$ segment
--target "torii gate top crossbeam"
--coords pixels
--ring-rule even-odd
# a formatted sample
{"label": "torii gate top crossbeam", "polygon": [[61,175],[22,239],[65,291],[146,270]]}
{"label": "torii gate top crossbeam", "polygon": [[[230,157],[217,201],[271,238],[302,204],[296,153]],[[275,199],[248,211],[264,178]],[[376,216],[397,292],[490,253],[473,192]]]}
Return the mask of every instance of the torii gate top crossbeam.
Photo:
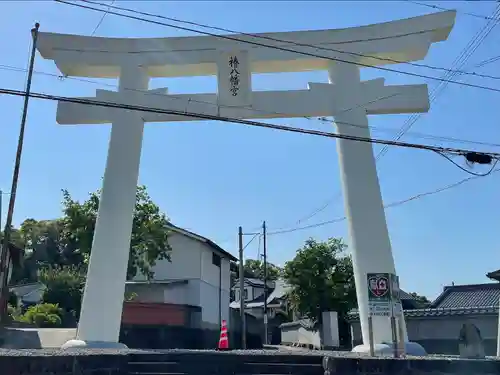
{"label": "torii gate top crossbeam", "polygon": [[[268,33],[255,34],[258,38],[239,34],[227,35],[242,41],[229,40],[213,36],[158,38],[115,38],[93,37],[39,32],[37,47],[43,58],[53,60],[64,75],[105,78],[114,78],[119,76],[120,68],[124,61],[129,61],[146,68],[148,75],[152,77],[169,77],[215,75],[217,71],[216,62],[219,51],[244,50],[249,51],[252,72],[259,73],[307,71],[327,69],[329,58],[347,60],[365,65],[376,66],[390,64],[391,61],[376,59],[380,58],[401,61],[414,61],[423,59],[432,43],[446,40],[455,22],[456,11],[447,11],[400,20],[352,28],[311,31]],[[325,56],[327,59],[318,58],[251,44],[244,42],[258,42],[269,46],[285,48],[291,50]],[[291,43],[311,45],[338,51],[320,50],[309,47],[295,45]],[[279,39],[293,43],[279,42],[258,37]],[[367,56],[356,56],[345,52],[350,52]]]}

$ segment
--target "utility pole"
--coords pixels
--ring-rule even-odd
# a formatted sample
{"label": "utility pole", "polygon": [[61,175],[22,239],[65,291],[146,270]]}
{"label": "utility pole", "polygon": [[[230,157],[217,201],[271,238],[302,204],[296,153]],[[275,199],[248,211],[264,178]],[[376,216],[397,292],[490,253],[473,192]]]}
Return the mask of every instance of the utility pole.
{"label": "utility pole", "polygon": [[264,220],[263,225],[263,259],[264,293],[264,344],[268,344],[268,323],[267,300],[267,246],[266,223]]}
{"label": "utility pole", "polygon": [[35,59],[38,36],[39,23],[36,23],[34,28],[31,30],[33,41],[27,80],[22,116],[15,162],[12,181],[12,186],[10,192],[10,196],[4,232],[4,237],[2,243],[2,249],[0,259],[0,273],[1,277],[0,292],[0,324],[2,327],[5,323],[7,314],[8,287],[8,276],[9,264],[7,264],[11,231],[16,195],[20,166],[23,146],[28,107]]}
{"label": "utility pole", "polygon": [[244,268],[243,245],[243,231],[240,225],[238,234],[239,240],[239,273],[240,295],[240,313],[241,321],[242,343],[242,349],[246,349],[246,323],[245,306],[245,302],[243,297],[244,295],[243,290],[244,292]]}
{"label": "utility pole", "polygon": [[[0,188],[0,230],[1,232],[1,226],[2,228],[1,224],[3,208],[2,206],[3,198],[3,194],[4,194],[2,190]],[[0,237],[2,233],[0,232]],[[1,243],[0,241],[0,245],[1,247]]]}

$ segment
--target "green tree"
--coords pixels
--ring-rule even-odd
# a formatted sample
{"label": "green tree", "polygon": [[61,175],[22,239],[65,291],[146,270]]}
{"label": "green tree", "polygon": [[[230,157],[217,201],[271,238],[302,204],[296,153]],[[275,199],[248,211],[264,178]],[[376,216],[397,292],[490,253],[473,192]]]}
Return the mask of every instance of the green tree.
{"label": "green tree", "polygon": [[[21,248],[24,248],[24,243],[23,239],[19,230],[13,227],[11,227],[10,238],[10,243],[11,243]],[[0,239],[3,239],[4,235],[3,228],[1,228],[0,235]]]}
{"label": "green tree", "polygon": [[[150,279],[154,276],[153,268],[157,261],[164,259],[170,260],[171,249],[168,239],[170,233],[168,218],[160,210],[158,205],[154,203],[148,194],[145,186],[138,186],[136,196],[136,203],[133,223],[129,263],[128,262],[127,278],[131,279],[139,273]],[[68,191],[63,190],[63,208],[64,216],[61,220],[63,230],[62,235],[62,240],[64,244],[64,254],[69,264],[81,265],[85,263],[85,259],[90,254],[99,203],[99,191],[93,192],[87,200],[81,203],[73,199]]]}
{"label": "green tree", "polygon": [[418,294],[414,292],[408,294],[413,297],[421,307],[422,308],[427,308],[431,303],[431,301],[426,297]]}
{"label": "green tree", "polygon": [[[252,275],[252,277],[264,280],[264,265],[263,261],[254,259],[247,259],[244,264],[244,268],[245,272]],[[282,274],[282,269],[274,264],[267,262],[267,280],[277,280]]]}
{"label": "green tree", "polygon": [[356,306],[356,298],[354,277],[351,258],[345,252],[346,246],[341,239],[332,238],[325,242],[319,242],[313,239],[307,240],[304,246],[298,250],[294,259],[286,263],[284,270],[284,277],[292,288],[289,298],[292,308],[300,314],[310,319],[314,324],[321,324],[321,312],[326,311],[336,311],[341,319],[345,320],[348,312]]}
{"label": "green tree", "polygon": [[61,267],[47,267],[40,270],[39,275],[39,281],[43,283],[46,288],[43,294],[42,299],[44,303],[57,305],[64,311],[63,320],[71,324],[78,319],[80,314],[83,291],[85,283],[85,271],[75,266],[65,266]]}

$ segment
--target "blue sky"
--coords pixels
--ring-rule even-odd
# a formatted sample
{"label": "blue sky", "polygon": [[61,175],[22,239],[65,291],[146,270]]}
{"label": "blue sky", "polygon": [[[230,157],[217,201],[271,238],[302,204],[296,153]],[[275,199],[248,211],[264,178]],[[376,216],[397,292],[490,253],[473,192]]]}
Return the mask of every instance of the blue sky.
{"label": "blue sky", "polygon": [[[246,232],[255,231],[265,219],[270,231],[318,223],[343,216],[335,141],[331,139],[219,123],[201,122],[146,125],[139,182],[147,186],[152,197],[176,224],[211,238],[232,253],[237,254],[237,228],[241,224]],[[497,233],[500,223],[499,174],[468,182],[453,189],[386,210],[396,265],[404,289],[435,297],[444,285],[486,282],[485,273],[500,268]],[[27,218],[56,218],[60,213],[61,189],[66,188],[78,199],[85,199],[89,192],[101,187],[110,126],[60,126],[55,123],[56,102],[31,100],[15,215],[16,226]],[[401,1],[376,2],[298,2],[203,2],[117,1],[115,5],[246,32],[268,32],[351,27],[426,14],[434,10]],[[42,31],[89,35],[101,19],[101,14],[47,1],[2,1],[0,16],[2,32],[0,65],[26,68],[29,56],[30,30],[36,22],[40,22]],[[494,143],[500,143],[498,124],[500,93],[450,84],[427,113],[412,126],[412,132]],[[389,203],[445,186],[469,176],[433,153],[392,147],[378,167],[384,202]],[[2,118],[0,144],[0,190],[9,191],[22,106],[22,98],[0,96]],[[268,237],[269,261],[284,265],[309,236],[322,240],[333,236],[346,237],[346,222],[341,222]],[[486,21],[460,13],[449,40],[433,46],[424,63],[441,67],[451,67],[456,57]],[[97,36],[132,37],[161,37],[191,35],[187,32],[108,15],[96,32]],[[309,81],[326,82],[326,72],[256,75],[253,83],[256,90],[304,89]],[[108,87],[69,79],[61,80],[45,75],[35,74],[32,91],[71,96],[93,96],[95,89]],[[152,87],[168,86],[170,93],[215,92],[215,77],[152,80]],[[370,125],[393,130],[373,132],[374,137],[392,139],[409,115],[371,116]],[[495,29],[468,61],[468,67],[500,54],[499,29]],[[438,82],[377,70],[362,72],[364,78],[385,77],[388,84],[428,83],[431,90]],[[490,16],[495,6],[493,2],[461,2],[445,1],[434,5]],[[0,66],[0,87],[23,90],[26,73],[6,70]],[[408,135],[406,141],[499,151],[499,147],[442,142]],[[332,130],[330,124],[303,119],[280,121],[307,128]],[[37,56],[36,71],[58,73],[54,64]],[[496,80],[467,76],[462,81],[500,88]],[[398,69],[439,77],[443,72],[407,66],[394,66]],[[474,70],[483,74],[498,75],[499,61]],[[256,239],[247,249],[247,256],[255,257],[260,249]],[[296,223],[330,200],[328,207],[310,219]]]}

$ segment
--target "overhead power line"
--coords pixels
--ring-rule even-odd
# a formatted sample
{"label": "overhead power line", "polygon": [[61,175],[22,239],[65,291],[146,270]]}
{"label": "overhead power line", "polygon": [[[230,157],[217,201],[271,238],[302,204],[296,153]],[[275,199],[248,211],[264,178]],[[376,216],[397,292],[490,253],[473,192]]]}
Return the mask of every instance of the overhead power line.
{"label": "overhead power line", "polygon": [[[96,106],[160,114],[173,115],[195,118],[205,120],[212,120],[230,123],[234,123],[257,127],[272,129],[305,134],[369,143],[374,144],[381,144],[416,149],[431,151],[442,154],[448,154],[458,156],[465,156],[471,162],[475,162],[481,164],[489,164],[494,160],[500,159],[500,153],[486,152],[482,152],[464,149],[444,147],[387,140],[339,134],[321,131],[255,121],[222,116],[205,114],[186,111],[169,110],[135,105],[130,105],[94,100],[66,97],[40,93],[32,92],[28,96],[39,99],[80,104],[85,105]],[[19,96],[24,96],[28,95],[25,91],[0,88],[0,94]],[[490,158],[489,163],[485,163],[482,157]]]}
{"label": "overhead power line", "polygon": [[253,236],[247,243],[243,248],[244,251],[252,242],[257,236],[260,236],[260,233],[257,233],[253,235]]}
{"label": "overhead power line", "polygon": [[[486,25],[478,32],[471,39],[454,61],[452,67],[456,67],[458,64],[459,69],[462,69],[472,55],[491,32],[498,22],[488,21]],[[412,114],[402,126],[395,140],[400,140],[422,116],[422,114]],[[333,202],[342,195],[339,191],[335,196],[327,201],[318,208],[303,218],[298,220],[296,224],[300,224],[300,223],[310,219],[326,209]],[[448,86],[448,82],[439,82],[438,86],[433,89],[429,96],[431,105],[435,102]],[[378,162],[386,155],[389,150],[387,146],[384,146],[376,156],[376,162]],[[498,58],[490,58],[474,66],[477,68],[482,67],[495,61]],[[459,75],[458,71],[451,71],[441,76],[445,79],[449,79]],[[496,18],[500,13],[500,6],[497,5],[490,18]]]}
{"label": "overhead power line", "polygon": [[[500,144],[481,141],[475,141],[467,139],[463,139],[454,137],[440,136],[426,133],[414,132],[407,133],[407,135],[418,138],[438,141],[443,142],[449,142],[494,147],[500,147]],[[254,111],[269,114],[278,114],[286,117],[286,114],[277,112],[271,112],[259,109],[252,106],[229,106],[211,102],[191,99],[190,102],[217,106],[217,108],[233,108],[250,109]],[[82,79],[78,77],[65,77],[63,78],[77,81],[114,88],[118,88],[119,85],[87,79]],[[168,97],[170,99],[182,99],[174,95],[129,88],[124,88],[124,90],[129,91],[139,92],[145,95]],[[316,121],[329,124],[334,125],[336,121],[323,117],[317,117],[303,116],[302,118],[311,121]],[[400,130],[383,127],[368,125],[368,128],[374,131],[391,133],[398,132]],[[26,69],[10,65],[0,64],[0,70],[4,70],[18,72],[25,72]],[[59,79],[62,78],[60,74],[51,73],[42,71],[35,71],[32,73]],[[388,99],[387,95],[386,97],[381,97],[367,103],[362,104],[361,106],[367,105],[381,100]],[[352,124],[343,124],[355,127],[366,127],[360,125]],[[347,112],[356,108],[351,108],[344,111]],[[394,94],[390,97],[398,95]]]}
{"label": "overhead power line", "polygon": [[483,67],[484,66],[495,62],[499,60],[500,60],[500,56],[496,56],[491,58],[490,58],[481,62],[476,65],[477,68]]}
{"label": "overhead power line", "polygon": [[[451,9],[435,5],[420,2],[409,0],[402,0],[405,1],[405,2],[425,7],[438,10],[446,11],[450,11]],[[500,21],[500,19],[478,14],[473,13],[464,11],[456,11],[459,13],[469,16],[486,20]]]}
{"label": "overhead power line", "polygon": [[[440,193],[444,191],[452,189],[457,187],[465,183],[485,176],[473,176],[461,180],[449,185],[427,192],[415,195],[408,198],[390,203],[384,206],[385,209],[400,206],[423,198],[432,195]],[[305,226],[300,226],[292,228],[280,230],[272,231],[268,233],[269,236],[290,233],[303,230],[316,228],[330,224],[342,222],[348,219],[345,216]],[[489,175],[500,172],[500,169],[494,169]]]}
{"label": "overhead power line", "polygon": [[[91,36],[94,36],[108,14],[108,11],[105,11],[96,25],[91,34]],[[111,4],[109,5],[108,6],[108,10],[110,9],[109,7],[114,5],[112,4],[114,4],[116,0],[112,0]]]}
{"label": "overhead power line", "polygon": [[[439,67],[427,64],[404,61],[352,52],[338,50],[326,47],[313,45],[305,43],[300,43],[272,37],[250,33],[243,32],[232,29],[214,26],[191,21],[183,20],[176,18],[145,12],[118,6],[108,6],[108,8],[119,10],[150,17],[196,26],[208,29],[220,31],[247,36],[254,38],[289,44],[302,47],[315,48],[313,49],[342,53],[354,56],[362,57],[366,57],[377,60],[400,64],[404,64],[422,68],[444,71],[450,71],[450,68]],[[428,32],[432,30],[425,30],[420,32],[411,33],[396,35],[389,37],[376,37],[359,40],[339,42],[333,44],[343,44],[367,41],[371,41],[388,39],[392,39],[403,36],[420,34]],[[477,76],[478,77],[493,79],[500,79],[500,76],[487,75],[474,72],[460,71],[461,74]],[[80,0],[86,3],[102,6],[106,6],[106,4],[89,0]]]}
{"label": "overhead power line", "polygon": [[[480,178],[486,176],[471,176],[448,185],[429,191],[411,196],[405,199],[399,200],[385,205],[384,208],[386,209],[401,206],[411,202],[417,201],[423,198],[444,192],[458,187],[468,182],[480,179]],[[311,229],[342,222],[348,218],[343,216],[337,218],[308,225],[291,227],[275,230],[267,233],[268,236],[275,235],[280,235]],[[491,176],[500,172],[500,168],[496,168],[488,175]],[[233,241],[232,237],[218,243],[225,243]],[[260,250],[260,240],[259,242],[259,252]]]}
{"label": "overhead power line", "polygon": [[[283,47],[270,45],[259,42],[241,39],[227,35],[220,35],[190,28],[166,23],[112,11],[107,13],[117,16],[132,19],[173,28],[215,37],[221,39],[225,39],[247,44],[279,50],[322,59],[356,65],[358,66],[372,68],[383,71],[391,72],[420,78],[424,78],[433,80],[461,85],[467,87],[477,88],[494,92],[500,92],[497,88],[469,83],[443,79],[443,78],[429,76],[412,72],[408,72],[380,66],[375,66],[359,62],[355,62],[347,60],[320,55],[303,51],[299,51]],[[54,0],[56,2],[85,9],[101,12],[105,10],[86,5],[68,2],[63,0]],[[332,49],[331,51],[344,54],[356,55],[355,53]],[[377,57],[366,55],[356,54],[365,57],[375,59],[380,59]],[[68,48],[67,51],[83,51],[80,49],[74,49]],[[310,45],[311,48],[319,49],[317,46]],[[391,37],[386,37],[385,39],[395,38],[396,36]],[[286,43],[295,43],[284,41],[280,41]],[[417,33],[411,33],[407,35],[412,35]],[[87,3],[89,1],[81,0]],[[492,76],[488,78],[494,78]],[[261,38],[261,36],[256,36]]]}

